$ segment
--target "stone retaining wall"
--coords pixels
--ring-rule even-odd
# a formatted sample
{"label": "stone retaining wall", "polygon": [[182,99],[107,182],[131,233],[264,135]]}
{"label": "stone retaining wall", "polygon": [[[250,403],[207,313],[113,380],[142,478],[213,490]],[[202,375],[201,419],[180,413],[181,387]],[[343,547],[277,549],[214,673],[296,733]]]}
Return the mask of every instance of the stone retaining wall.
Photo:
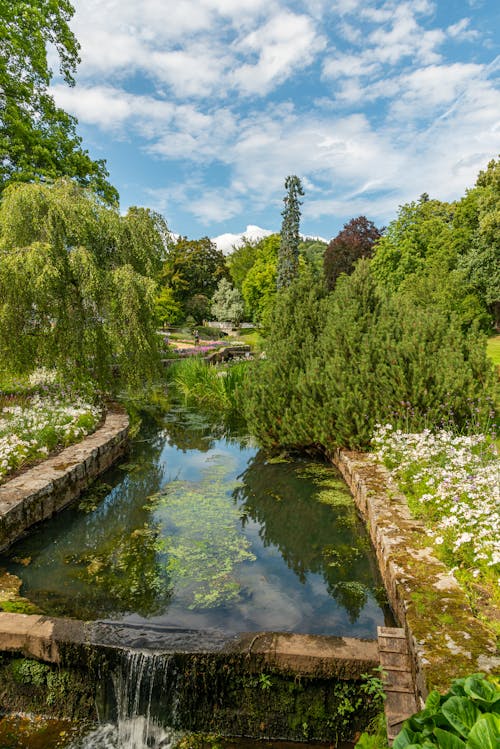
{"label": "stone retaining wall", "polygon": [[111,466],[127,449],[129,422],[127,413],[114,411],[107,414],[104,424],[93,433],[78,443],[62,450],[59,454],[28,470],[0,486],[0,551],[4,551],[33,525],[48,518],[63,508],[80,495],[91,483],[95,478]]}
{"label": "stone retaining wall", "polygon": [[331,457],[349,485],[357,506],[366,521],[393,611],[405,629],[411,653],[416,690],[420,700],[424,700],[430,690],[447,691],[451,679],[475,672],[500,673],[500,660],[493,635],[474,615],[463,591],[453,575],[434,555],[428,544],[423,524],[412,517],[405,498],[397,489],[385,468],[376,463],[369,454],[337,450]]}
{"label": "stone retaining wall", "polygon": [[[229,634],[214,631],[182,630],[160,626],[142,627],[120,623],[86,623],[42,616],[0,613],[0,685],[10,685],[3,695],[3,710],[31,710],[30,704],[22,701],[26,686],[15,679],[15,668],[24,662],[28,677],[39,661],[54,665],[52,672],[64,674],[70,684],[82,684],[92,693],[101,717],[113,718],[118,695],[113,685],[119,683],[127,692],[125,703],[131,698],[139,713],[179,730],[213,732],[221,735],[294,740],[325,741],[342,749],[345,741],[351,742],[375,716],[381,706],[367,694],[362,676],[378,665],[377,641],[268,632]],[[66,717],[65,699],[59,706],[61,716]]]}

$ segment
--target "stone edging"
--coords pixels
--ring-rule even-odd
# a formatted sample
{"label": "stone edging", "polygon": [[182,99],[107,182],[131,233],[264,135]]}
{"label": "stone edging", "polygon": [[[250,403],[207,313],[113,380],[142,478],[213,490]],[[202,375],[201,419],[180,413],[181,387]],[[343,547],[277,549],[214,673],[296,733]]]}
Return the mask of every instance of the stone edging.
{"label": "stone edging", "polygon": [[127,413],[114,411],[107,414],[103,425],[80,442],[66,448],[56,455],[26,471],[0,486],[0,551],[4,551],[31,526],[50,517],[78,497],[91,483],[99,475],[112,465],[127,449],[129,425]]}
{"label": "stone edging", "polygon": [[330,457],[341,472],[350,488],[357,506],[366,521],[390,602],[396,616],[405,629],[410,650],[417,697],[423,702],[431,689],[446,692],[452,679],[475,672],[500,673],[500,660],[493,635],[473,614],[464,592],[452,574],[433,554],[433,550],[428,546],[423,524],[412,517],[405,498],[396,488],[385,468],[367,454],[337,449]]}

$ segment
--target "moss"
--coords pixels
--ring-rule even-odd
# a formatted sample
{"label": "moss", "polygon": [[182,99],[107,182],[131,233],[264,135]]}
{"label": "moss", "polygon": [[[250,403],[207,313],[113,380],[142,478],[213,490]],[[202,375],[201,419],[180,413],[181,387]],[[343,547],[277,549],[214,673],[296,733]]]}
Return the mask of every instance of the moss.
{"label": "moss", "polygon": [[178,670],[180,675],[177,687],[177,713],[178,727],[194,731],[208,731],[228,736],[243,735],[259,739],[279,736],[288,740],[351,741],[359,730],[363,730],[379,709],[378,700],[364,691],[362,682],[319,679],[306,677],[299,680],[292,675],[287,677],[267,666],[264,670],[258,659],[250,662],[243,656],[236,656],[232,659],[198,656],[184,661]]}
{"label": "moss", "polygon": [[33,659],[8,656],[4,655],[0,662],[0,703],[4,711],[34,713],[42,713],[49,716],[61,718],[95,719],[94,690],[92,682],[87,674],[78,670],[72,671],[45,664]]}

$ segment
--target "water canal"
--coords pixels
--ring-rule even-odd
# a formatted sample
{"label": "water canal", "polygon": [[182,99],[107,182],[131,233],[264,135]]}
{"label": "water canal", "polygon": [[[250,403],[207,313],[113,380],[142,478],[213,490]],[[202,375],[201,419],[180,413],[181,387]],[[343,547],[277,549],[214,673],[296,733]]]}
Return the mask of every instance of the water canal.
{"label": "water canal", "polygon": [[160,625],[193,629],[215,628],[228,632],[267,630],[373,638],[388,614],[376,564],[365,529],[356,514],[349,490],[334,467],[310,460],[269,457],[244,436],[228,429],[219,432],[203,417],[178,406],[158,423],[146,420],[125,462],[109,471],[78,503],[39,527],[0,559],[0,566],[22,579],[21,594],[45,614],[91,620],[119,621],[135,625]]}
{"label": "water canal", "polygon": [[[214,425],[201,415],[179,406],[159,420],[145,418],[125,460],[106,473],[78,502],[38,527],[0,558],[0,568],[21,579],[19,606],[47,615],[113,623],[147,631],[175,628],[229,633],[271,631],[376,638],[376,625],[393,623],[364,524],[358,519],[349,490],[335,468],[320,461],[267,455],[239,430]],[[72,746],[81,749],[139,749],[169,746],[173,736],[164,720],[150,717],[154,678],[148,675],[155,655],[125,653],[126,667],[118,671],[113,683],[115,716]],[[165,704],[177,703],[167,678]],[[137,673],[128,665],[139,658],[140,668]],[[8,749],[32,745],[13,742]],[[67,745],[59,739],[53,746]],[[13,727],[7,722],[4,733]]]}

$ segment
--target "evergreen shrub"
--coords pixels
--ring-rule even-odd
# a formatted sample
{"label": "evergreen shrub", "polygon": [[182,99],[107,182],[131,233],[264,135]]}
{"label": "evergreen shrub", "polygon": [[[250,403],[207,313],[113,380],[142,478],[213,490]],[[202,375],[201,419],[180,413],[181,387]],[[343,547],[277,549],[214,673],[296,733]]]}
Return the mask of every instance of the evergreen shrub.
{"label": "evergreen shrub", "polygon": [[382,296],[372,276],[368,261],[361,260],[351,276],[341,277],[333,291],[327,294],[307,276],[300,279],[278,297],[266,347],[266,359],[257,363],[246,391],[246,413],[250,428],[267,447],[303,448],[311,446],[364,448],[368,446],[376,424],[388,421],[410,432],[445,425],[460,430],[483,429],[491,414],[495,377],[486,353],[484,337],[473,327],[465,332],[458,319],[434,308],[423,309],[403,295]]}

